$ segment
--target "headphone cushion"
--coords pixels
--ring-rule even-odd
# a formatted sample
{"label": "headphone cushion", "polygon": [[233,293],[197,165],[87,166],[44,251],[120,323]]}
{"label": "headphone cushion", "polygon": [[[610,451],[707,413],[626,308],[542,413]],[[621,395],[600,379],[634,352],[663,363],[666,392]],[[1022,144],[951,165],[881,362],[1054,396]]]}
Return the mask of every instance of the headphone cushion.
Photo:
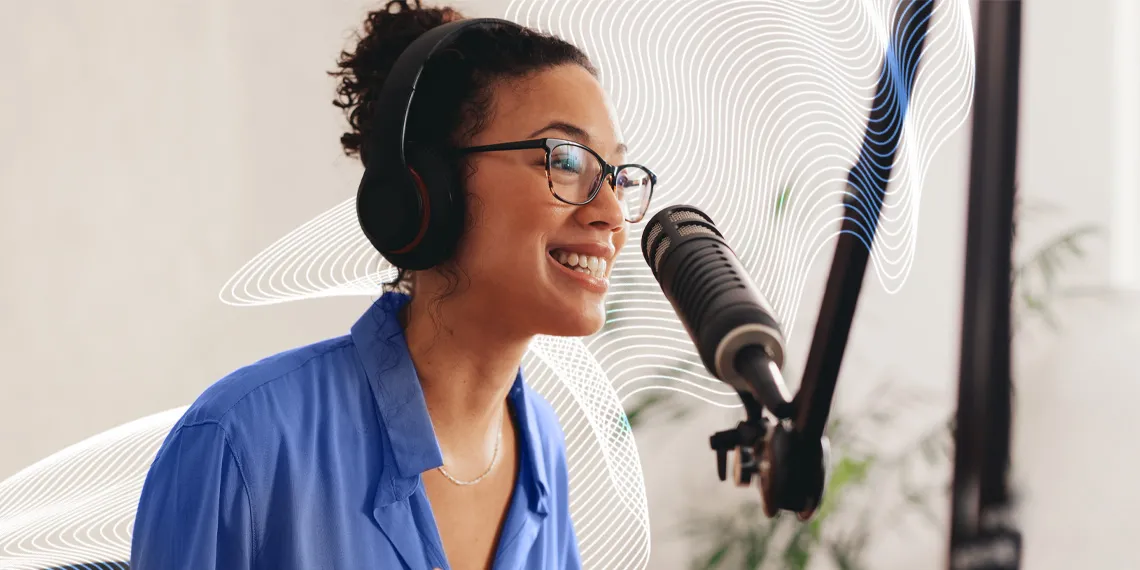
{"label": "headphone cushion", "polygon": [[358,217],[362,229],[377,250],[384,254],[399,249],[412,240],[417,233],[421,198],[410,176],[379,167],[366,167],[358,191],[356,204]]}
{"label": "headphone cushion", "polygon": [[409,251],[399,255],[399,262],[393,261],[396,266],[415,270],[428,269],[444,261],[454,254],[462,230],[465,213],[465,200],[455,164],[434,151],[408,148],[406,155],[414,190],[420,193],[422,208],[417,212],[409,211],[407,215],[414,218],[408,221],[418,229],[417,234],[423,233],[418,244]]}

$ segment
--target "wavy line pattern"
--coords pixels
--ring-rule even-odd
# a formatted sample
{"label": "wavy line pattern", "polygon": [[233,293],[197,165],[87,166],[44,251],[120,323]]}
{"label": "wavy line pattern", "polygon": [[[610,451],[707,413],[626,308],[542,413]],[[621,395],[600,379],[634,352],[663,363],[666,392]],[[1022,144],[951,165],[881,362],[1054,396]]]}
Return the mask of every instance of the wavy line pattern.
{"label": "wavy line pattern", "polygon": [[[868,114],[880,83],[893,90],[902,78],[880,81],[885,56],[887,73],[899,74],[897,60],[914,54],[888,54],[898,2],[883,0],[548,0],[541,2],[514,1],[507,10],[507,18],[562,36],[587,50],[603,71],[602,82],[612,97],[633,157],[659,171],[661,183],[655,194],[654,208],[681,203],[695,204],[714,218],[784,325],[789,340],[802,325],[798,312],[810,270],[828,261],[844,215],[860,221],[869,215],[868,193],[856,193],[856,207],[844,207],[849,172],[858,159]],[[901,136],[892,141],[882,132],[876,142],[895,146],[897,156],[875,235],[864,223],[861,240],[868,246],[874,239],[870,265],[882,288],[893,294],[905,284],[915,253],[922,186],[934,151],[967,119],[973,88],[973,37],[968,4],[962,0],[936,3],[918,77],[906,106],[896,100],[889,119],[902,122]],[[637,226],[614,268],[606,330],[586,340],[623,400],[646,390],[674,390],[716,406],[739,407],[737,395],[705,372],[691,342],[636,249],[644,226]],[[871,173],[860,170],[865,184]]]}
{"label": "wavy line pattern", "polygon": [[[540,2],[513,0],[505,17],[558,35],[585,49],[602,71],[602,84],[611,96],[632,157],[657,169],[662,185],[656,190],[655,207],[691,202],[712,216],[784,324],[786,337],[793,337],[808,272],[834,242],[844,216],[866,219],[870,204],[857,202],[852,211],[844,208],[849,172],[858,157],[876,87],[896,88],[900,80],[894,59],[914,56],[888,52],[900,30],[891,30],[899,4],[884,0],[547,0]],[[863,245],[870,247],[873,273],[888,293],[902,288],[914,258],[922,183],[934,150],[966,120],[973,89],[972,26],[966,1],[937,3],[910,101],[895,101],[890,120],[903,122],[899,139],[882,132],[876,142],[896,145],[896,160],[877,231],[864,225]],[[673,390],[718,407],[740,407],[737,394],[707,374],[690,340],[641,257],[638,247],[644,226],[637,225],[613,269],[606,330],[584,341],[622,400],[647,390]],[[649,560],[649,537],[583,536],[583,554],[626,552],[636,560]],[[570,497],[575,520],[615,517],[615,512],[593,514],[591,497]],[[599,557],[597,568],[618,568]],[[895,81],[880,81],[884,67]]]}
{"label": "wavy line pattern", "polygon": [[577,533],[583,568],[643,568],[648,563],[650,532],[646,496],[639,455],[622,405],[605,373],[579,339],[540,336],[533,341],[523,363],[529,383],[550,402],[558,415],[566,437],[571,492],[570,507]]}
{"label": "wavy line pattern", "polygon": [[145,476],[162,442],[186,409],[182,407],[139,419],[99,434],[54,454],[0,482],[0,570],[43,570],[51,568],[86,570],[126,568],[135,513]]}
{"label": "wavy line pattern", "polygon": [[[843,215],[863,216],[862,206],[846,210],[847,174],[857,159],[867,117],[893,33],[895,1],[880,0],[513,0],[503,17],[561,36],[583,48],[598,64],[634,157],[660,174],[654,207],[690,202],[711,215],[781,319],[789,340],[800,325],[797,313],[810,272],[835,239]],[[586,568],[644,568],[650,558],[649,521],[640,461],[620,402],[646,390],[676,391],[719,407],[739,407],[736,395],[708,374],[637,250],[642,226],[636,226],[614,269],[605,330],[589,339],[536,338],[524,361],[529,382],[553,404],[566,434],[571,480],[571,507]],[[62,451],[0,483],[0,569],[28,570],[81,563],[126,559],[137,496],[154,453],[182,410],[174,410],[133,422]],[[966,120],[974,79],[972,25],[967,0],[942,0],[936,4],[920,71],[905,116],[893,171],[871,257],[874,274],[885,291],[902,288],[914,258],[922,187],[933,153]],[[396,273],[368,244],[355,220],[354,199],[348,199],[289,233],[252,259],[230,278],[218,296],[223,302],[242,307],[332,296],[379,294]]]}

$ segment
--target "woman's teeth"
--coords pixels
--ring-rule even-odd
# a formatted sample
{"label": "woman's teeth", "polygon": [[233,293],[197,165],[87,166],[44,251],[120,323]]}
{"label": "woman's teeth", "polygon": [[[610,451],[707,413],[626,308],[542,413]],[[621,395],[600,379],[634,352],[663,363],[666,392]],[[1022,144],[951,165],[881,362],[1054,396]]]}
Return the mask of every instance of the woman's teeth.
{"label": "woman's teeth", "polygon": [[551,255],[562,264],[576,271],[582,272],[598,278],[604,277],[606,273],[607,263],[606,259],[600,257],[581,254],[556,249],[551,251]]}

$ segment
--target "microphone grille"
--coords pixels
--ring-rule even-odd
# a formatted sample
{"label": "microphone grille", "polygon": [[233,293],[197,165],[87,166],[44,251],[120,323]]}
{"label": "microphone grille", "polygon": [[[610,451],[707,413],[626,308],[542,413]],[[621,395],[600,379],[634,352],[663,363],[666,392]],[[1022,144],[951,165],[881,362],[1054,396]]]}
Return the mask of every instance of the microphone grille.
{"label": "microphone grille", "polygon": [[[688,206],[677,206],[672,209],[666,210],[652,218],[647,228],[643,241],[643,252],[654,273],[659,272],[662,262],[673,243],[670,235],[679,238],[697,235],[702,235],[723,238],[709,217],[700,211]],[[667,232],[666,223],[671,228]]]}
{"label": "microphone grille", "polygon": [[659,271],[661,262],[669,248],[671,240],[667,235],[659,244],[654,255],[654,272]]}
{"label": "microphone grille", "polygon": [[697,234],[702,234],[714,236],[719,235],[710,229],[702,225],[696,224],[686,224],[678,227],[678,233],[682,236],[687,236]]}
{"label": "microphone grille", "polygon": [[656,222],[651,225],[648,234],[647,243],[651,244],[655,244],[660,235],[663,231],[663,227],[660,222]]}
{"label": "microphone grille", "polygon": [[698,212],[691,210],[677,210],[670,212],[669,217],[670,222],[677,224],[684,222],[700,222],[708,224],[712,224],[712,221],[707,217]]}

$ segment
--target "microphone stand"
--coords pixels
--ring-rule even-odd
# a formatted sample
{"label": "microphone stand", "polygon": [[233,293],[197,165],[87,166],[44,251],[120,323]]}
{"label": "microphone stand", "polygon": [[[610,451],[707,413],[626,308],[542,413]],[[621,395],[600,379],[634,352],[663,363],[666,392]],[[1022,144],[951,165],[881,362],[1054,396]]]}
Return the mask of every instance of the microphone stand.
{"label": "microphone stand", "polygon": [[1008,479],[1010,459],[1011,405],[1011,335],[1012,261],[1018,116],[1021,15],[1021,0],[980,0],[977,41],[977,81],[974,101],[959,387],[955,431],[956,440],[948,566],[952,570],[1016,570],[1020,566],[1021,538],[1014,521]]}

